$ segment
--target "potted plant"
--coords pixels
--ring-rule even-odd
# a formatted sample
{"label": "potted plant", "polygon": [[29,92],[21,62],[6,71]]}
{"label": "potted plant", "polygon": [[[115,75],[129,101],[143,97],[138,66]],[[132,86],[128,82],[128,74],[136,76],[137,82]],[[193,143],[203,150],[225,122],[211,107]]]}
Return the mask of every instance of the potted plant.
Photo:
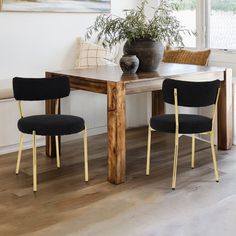
{"label": "potted plant", "polygon": [[176,9],[176,5],[169,0],[161,0],[159,6],[153,9],[153,14],[148,17],[145,14],[145,10],[149,1],[143,0],[140,5],[136,9],[126,10],[125,18],[102,14],[97,17],[94,25],[87,29],[86,38],[90,39],[92,35],[97,32],[97,39],[102,41],[104,46],[109,46],[111,47],[126,40],[123,50],[125,55],[136,55],[139,59],[140,62],[138,71],[152,71],[156,70],[163,56],[164,44],[172,45],[181,47],[184,46],[183,42],[182,33],[191,33],[190,31],[183,27],[172,12]]}

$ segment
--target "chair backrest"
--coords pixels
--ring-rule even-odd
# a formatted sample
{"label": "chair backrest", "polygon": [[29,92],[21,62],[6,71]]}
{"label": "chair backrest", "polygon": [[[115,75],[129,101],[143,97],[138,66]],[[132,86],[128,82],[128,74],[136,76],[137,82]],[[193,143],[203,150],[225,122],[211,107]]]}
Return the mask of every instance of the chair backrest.
{"label": "chair backrest", "polygon": [[191,51],[183,49],[171,50],[173,49],[168,48],[166,49],[165,49],[163,57],[163,62],[172,63],[186,64],[199,65],[204,66],[208,64],[208,59],[210,55],[211,51],[210,49],[199,51]]}
{"label": "chair backrest", "polygon": [[45,100],[62,98],[70,95],[70,86],[68,78],[64,77],[46,78],[26,78],[16,77],[14,78],[13,79],[13,88],[14,96],[16,100],[29,101]]}
{"label": "chair backrest", "polygon": [[191,82],[175,80],[169,79],[165,79],[167,80],[164,80],[162,89],[165,103],[174,104],[174,90],[176,87],[177,91],[178,105],[188,107],[201,107],[208,106],[214,104],[215,104],[219,87],[220,87],[220,81],[218,80],[207,82]]}

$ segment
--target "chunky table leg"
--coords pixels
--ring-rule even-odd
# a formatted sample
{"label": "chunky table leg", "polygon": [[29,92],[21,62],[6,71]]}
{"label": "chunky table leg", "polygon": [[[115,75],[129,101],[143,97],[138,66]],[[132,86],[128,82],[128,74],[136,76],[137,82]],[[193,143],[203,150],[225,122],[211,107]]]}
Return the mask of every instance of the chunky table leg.
{"label": "chunky table leg", "polygon": [[162,90],[158,90],[156,91],[152,91],[152,116],[158,115],[160,114],[164,114],[165,112],[165,106],[163,97]]}
{"label": "chunky table leg", "polygon": [[114,184],[120,184],[125,181],[126,163],[126,143],[125,139],[126,133],[125,128],[126,130],[125,107],[125,88],[123,82],[114,83],[116,82],[108,82],[107,87],[107,99],[108,129],[108,181]]}
{"label": "chunky table leg", "polygon": [[232,70],[227,68],[224,72],[224,81],[221,82],[221,87],[219,99],[218,104],[218,149],[225,150],[229,150],[232,146],[232,118],[233,120],[232,113],[233,106],[232,83]]}

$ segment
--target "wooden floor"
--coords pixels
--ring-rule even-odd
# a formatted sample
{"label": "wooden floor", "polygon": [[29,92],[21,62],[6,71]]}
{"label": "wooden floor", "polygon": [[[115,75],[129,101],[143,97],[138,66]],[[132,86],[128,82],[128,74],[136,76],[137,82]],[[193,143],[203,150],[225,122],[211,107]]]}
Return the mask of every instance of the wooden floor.
{"label": "wooden floor", "polygon": [[89,168],[90,180],[88,184],[84,183],[83,162],[83,150],[82,140],[74,142],[63,144],[61,162],[61,169],[56,169],[56,160],[45,157],[43,148],[38,148],[38,194],[32,194],[32,161],[31,150],[23,151],[21,171],[17,177],[14,173],[17,153],[2,155],[0,161],[0,235],[46,235],[111,236],[164,236],[221,235],[232,236],[236,234],[236,148],[228,152],[217,152],[220,178],[220,183],[214,182],[214,173],[209,144],[201,141],[196,141],[196,169],[192,170],[190,166],[191,156],[191,139],[183,135],[180,139],[180,156],[178,165],[177,188],[174,192],[171,188],[172,165],[174,146],[174,135],[153,133],[153,138],[151,154],[151,173],[149,177],[145,176],[145,171],[147,128],[140,128],[127,131],[127,183],[117,186],[110,184],[106,181],[107,161],[106,135],[91,136],[88,141],[89,149]]}

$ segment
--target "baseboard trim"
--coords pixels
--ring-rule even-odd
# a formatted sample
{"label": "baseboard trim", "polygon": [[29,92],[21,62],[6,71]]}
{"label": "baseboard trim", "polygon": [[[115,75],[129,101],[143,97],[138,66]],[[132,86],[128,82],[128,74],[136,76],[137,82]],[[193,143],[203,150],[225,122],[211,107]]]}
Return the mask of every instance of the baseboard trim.
{"label": "baseboard trim", "polygon": [[[6,154],[9,153],[17,152],[19,148],[19,144],[12,144],[14,145],[3,146],[5,147],[0,147],[0,155]],[[32,142],[30,141],[26,141],[28,142],[24,142],[23,146],[23,150],[31,149],[32,147]],[[40,147],[45,145],[45,139],[40,137],[41,138],[37,138],[37,147]]]}
{"label": "baseboard trim", "polygon": [[236,145],[236,136],[233,136],[233,145]]}
{"label": "baseboard trim", "polygon": [[[0,155],[6,154],[9,153],[17,152],[19,148],[19,144],[12,144],[14,145],[3,146],[5,147],[0,147]],[[102,127],[91,128],[93,129],[88,129],[88,136],[91,136],[99,134],[106,133],[107,131],[107,127],[105,126],[100,126]],[[71,141],[82,138],[82,134],[77,134],[73,135],[63,136],[62,141],[63,143]],[[37,147],[45,146],[45,138],[43,137],[38,137],[37,140]],[[23,146],[23,150],[31,149],[32,147],[32,142],[30,141],[26,141],[28,142],[24,142]]]}
{"label": "baseboard trim", "polygon": [[[3,146],[5,147],[0,147],[0,155],[6,154],[8,153],[17,152],[19,147],[19,144],[13,144],[15,145]],[[88,129],[88,136],[91,136],[106,133],[107,131],[107,126],[100,126],[102,127],[91,128],[93,129]],[[82,138],[82,134],[77,134],[73,135],[63,136],[62,141],[63,143],[71,141]],[[43,137],[39,137],[41,138],[37,138],[37,147],[45,146],[45,138]],[[31,149],[32,147],[32,142],[28,141],[29,142],[25,142],[23,146],[23,150]],[[195,137],[198,139],[207,142],[209,142],[209,140],[207,140],[201,137],[197,136]],[[236,143],[236,136],[234,136],[233,139],[233,145],[235,145]],[[185,135],[190,137],[192,136],[190,135]]]}
{"label": "baseboard trim", "polygon": [[[107,126],[103,126],[99,127],[88,129],[88,136],[90,136],[106,133],[107,131]],[[62,141],[63,143],[66,142],[72,141],[83,137],[83,133],[79,133],[81,134],[76,134],[64,136],[62,137]]]}

